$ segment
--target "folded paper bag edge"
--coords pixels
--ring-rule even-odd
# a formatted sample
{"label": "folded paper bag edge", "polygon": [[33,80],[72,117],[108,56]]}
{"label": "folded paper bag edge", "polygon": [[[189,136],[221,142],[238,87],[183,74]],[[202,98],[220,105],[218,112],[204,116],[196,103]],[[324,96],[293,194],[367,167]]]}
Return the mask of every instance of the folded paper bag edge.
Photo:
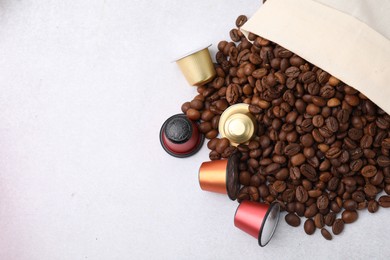
{"label": "folded paper bag edge", "polygon": [[390,113],[390,103],[386,100],[390,95],[390,88],[387,87],[390,81],[390,67],[388,63],[390,59],[390,41],[386,38],[357,19],[349,15],[320,3],[309,0],[273,0],[260,7],[241,29],[247,38],[249,32],[259,35],[275,42],[335,76],[347,84],[357,89],[388,113]]}

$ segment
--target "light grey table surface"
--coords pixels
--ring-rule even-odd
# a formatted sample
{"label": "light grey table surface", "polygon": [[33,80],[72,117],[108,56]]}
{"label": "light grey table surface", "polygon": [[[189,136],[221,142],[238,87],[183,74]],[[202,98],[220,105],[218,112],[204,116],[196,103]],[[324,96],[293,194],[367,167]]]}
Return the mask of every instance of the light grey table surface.
{"label": "light grey table surface", "polygon": [[160,1],[88,0],[55,1],[51,0],[0,0],[0,259],[8,260],[21,259],[35,260],[56,259],[340,259],[387,259],[390,255],[390,210],[382,209],[376,214],[362,213],[356,223],[347,226],[343,234],[329,242],[324,240],[318,231],[312,236],[305,235],[302,227],[294,228],[281,221],[275,236],[267,247],[259,248],[256,240],[233,226],[233,215],[238,204],[228,200],[225,196],[202,192],[199,187],[197,173],[200,163],[208,159],[207,147],[189,159],[178,159],[168,156],[160,147],[158,136],[161,124],[169,116],[180,111],[181,104],[196,95],[196,89],[188,86],[175,64],[169,62],[176,56],[203,43],[213,43],[211,50],[215,54],[218,41],[227,38],[237,16],[241,14],[252,15],[260,5],[259,0],[200,0],[194,1],[164,0]]}

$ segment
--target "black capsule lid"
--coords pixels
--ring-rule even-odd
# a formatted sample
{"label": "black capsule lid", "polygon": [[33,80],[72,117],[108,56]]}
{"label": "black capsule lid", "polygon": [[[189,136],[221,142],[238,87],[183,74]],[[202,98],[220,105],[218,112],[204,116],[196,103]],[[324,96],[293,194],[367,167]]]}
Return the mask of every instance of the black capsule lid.
{"label": "black capsule lid", "polygon": [[190,121],[185,114],[176,114],[167,119],[161,127],[159,136],[161,145],[166,152],[172,156],[180,158],[188,157],[198,152],[202,146],[205,138],[203,134],[197,128],[198,136],[197,141],[195,146],[187,152],[183,153],[178,153],[171,149],[164,143],[164,139],[167,139],[171,142],[178,145],[183,145],[192,138],[194,130],[193,127],[199,125],[199,122]]}
{"label": "black capsule lid", "polygon": [[228,159],[227,167],[226,172],[226,187],[228,196],[231,200],[235,200],[237,197],[240,188],[239,175],[239,165],[241,156],[238,152],[234,152]]}
{"label": "black capsule lid", "polygon": [[174,116],[172,119],[171,117],[165,126],[165,127],[164,131],[167,138],[174,143],[181,144],[186,142],[191,138],[192,134],[192,125],[190,121],[184,116]]}

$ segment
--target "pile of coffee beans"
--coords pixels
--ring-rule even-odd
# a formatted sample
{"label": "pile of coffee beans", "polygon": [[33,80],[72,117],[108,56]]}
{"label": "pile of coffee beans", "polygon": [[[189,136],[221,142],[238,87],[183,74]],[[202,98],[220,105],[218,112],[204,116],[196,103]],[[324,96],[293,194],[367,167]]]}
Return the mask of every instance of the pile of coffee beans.
{"label": "pile of coffee beans", "polygon": [[[283,47],[264,38],[249,33],[248,41],[239,29],[248,19],[242,15],[236,19],[236,27],[230,31],[231,41],[219,41],[215,67],[218,75],[210,84],[196,88],[199,94],[190,102],[185,102],[182,106],[182,110],[191,120],[200,120],[200,130],[210,140],[207,145],[210,150],[210,160],[216,160],[229,157],[232,153],[241,152],[241,158],[239,179],[242,186],[238,196],[238,203],[244,200],[259,201],[267,203],[278,202],[283,210],[288,211],[285,220],[289,225],[296,227],[301,225],[301,216],[306,218],[303,225],[304,231],[310,235],[318,228],[325,239],[333,239],[329,229],[335,235],[342,233],[345,225],[355,222],[358,218],[358,211],[365,209],[374,214],[381,207],[390,207],[390,196],[379,194],[383,191],[390,195],[390,116],[377,106],[360,92]],[[231,146],[227,138],[217,138],[220,115],[229,106],[241,102],[249,104],[249,109],[258,122],[256,137],[247,144],[242,144],[237,147]]]}

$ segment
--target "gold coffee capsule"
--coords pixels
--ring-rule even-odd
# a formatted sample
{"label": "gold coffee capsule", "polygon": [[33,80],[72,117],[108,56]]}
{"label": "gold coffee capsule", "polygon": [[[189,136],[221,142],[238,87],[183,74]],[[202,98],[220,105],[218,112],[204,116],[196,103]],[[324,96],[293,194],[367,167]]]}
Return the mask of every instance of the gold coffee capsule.
{"label": "gold coffee capsule", "polygon": [[237,145],[248,142],[252,138],[256,132],[257,127],[255,118],[253,116],[249,111],[249,105],[242,103],[240,104],[236,104],[231,106],[222,113],[219,123],[219,130],[221,137],[225,137],[230,140],[231,145],[237,146]]}
{"label": "gold coffee capsule", "polygon": [[183,56],[176,60],[176,62],[189,84],[193,86],[200,86],[205,84],[213,80],[216,75],[216,72],[208,49],[211,45],[206,46],[208,47],[203,47],[195,50]]}

